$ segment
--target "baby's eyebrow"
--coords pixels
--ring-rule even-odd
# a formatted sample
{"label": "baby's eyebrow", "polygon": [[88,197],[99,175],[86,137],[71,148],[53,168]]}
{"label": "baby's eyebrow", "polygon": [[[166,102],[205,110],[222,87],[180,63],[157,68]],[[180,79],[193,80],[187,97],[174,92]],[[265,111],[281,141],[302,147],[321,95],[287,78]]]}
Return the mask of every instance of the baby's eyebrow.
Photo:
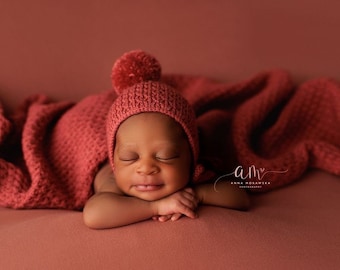
{"label": "baby's eyebrow", "polygon": [[164,141],[155,143],[160,148],[171,148],[178,149],[180,145],[178,142],[172,141]]}
{"label": "baby's eyebrow", "polygon": [[134,143],[118,143],[115,148],[118,151],[131,150],[135,148],[136,148],[136,144]]}

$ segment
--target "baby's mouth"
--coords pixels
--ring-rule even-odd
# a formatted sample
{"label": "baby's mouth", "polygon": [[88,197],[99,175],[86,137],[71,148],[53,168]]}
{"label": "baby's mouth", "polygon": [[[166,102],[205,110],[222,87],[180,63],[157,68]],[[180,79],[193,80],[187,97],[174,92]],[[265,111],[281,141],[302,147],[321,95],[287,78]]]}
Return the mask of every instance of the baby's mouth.
{"label": "baby's mouth", "polygon": [[146,192],[149,191],[156,191],[162,188],[163,186],[163,184],[157,185],[149,184],[151,185],[146,185],[138,184],[140,185],[135,185],[134,188],[138,191]]}

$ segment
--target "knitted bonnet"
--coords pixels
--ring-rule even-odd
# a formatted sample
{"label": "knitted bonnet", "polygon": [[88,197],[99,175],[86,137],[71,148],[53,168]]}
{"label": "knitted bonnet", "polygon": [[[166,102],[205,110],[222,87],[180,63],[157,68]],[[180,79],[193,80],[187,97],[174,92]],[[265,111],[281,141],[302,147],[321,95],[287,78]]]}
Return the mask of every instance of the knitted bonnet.
{"label": "knitted bonnet", "polygon": [[108,152],[111,166],[114,168],[114,164],[113,160],[116,134],[119,127],[122,122],[131,116],[145,112],[158,112],[167,115],[176,121],[183,129],[187,137],[192,153],[194,169],[197,162],[199,149],[198,140],[198,135],[195,114],[192,108],[184,97],[177,91],[170,86],[160,81],[161,77],[161,67],[158,61],[152,56],[140,50],[136,50],[123,54],[114,64],[112,70],[112,85],[118,96],[110,108],[107,121],[107,130]]}

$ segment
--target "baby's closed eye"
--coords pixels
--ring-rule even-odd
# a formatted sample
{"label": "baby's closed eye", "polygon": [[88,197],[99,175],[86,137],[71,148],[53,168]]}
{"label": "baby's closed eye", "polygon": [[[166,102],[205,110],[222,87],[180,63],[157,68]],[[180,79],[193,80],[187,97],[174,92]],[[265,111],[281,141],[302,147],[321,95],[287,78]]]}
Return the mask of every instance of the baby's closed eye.
{"label": "baby's closed eye", "polygon": [[179,153],[176,151],[162,151],[156,154],[156,158],[160,160],[171,160],[176,159],[180,157]]}
{"label": "baby's closed eye", "polygon": [[125,152],[123,153],[119,153],[118,156],[121,161],[133,161],[138,159],[139,157],[137,153],[131,152]]}

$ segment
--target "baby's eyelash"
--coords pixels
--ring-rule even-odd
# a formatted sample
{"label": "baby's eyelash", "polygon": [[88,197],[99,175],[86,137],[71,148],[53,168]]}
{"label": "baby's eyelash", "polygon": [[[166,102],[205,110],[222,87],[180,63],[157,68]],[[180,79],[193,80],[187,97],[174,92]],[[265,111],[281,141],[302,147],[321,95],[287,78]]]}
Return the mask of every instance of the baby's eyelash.
{"label": "baby's eyelash", "polygon": [[120,158],[121,161],[128,161],[126,162],[130,161],[134,161],[138,159],[136,158],[130,159],[126,159]]}
{"label": "baby's eyelash", "polygon": [[179,158],[179,155],[175,155],[177,156],[164,157],[156,156],[157,159],[164,160],[170,160],[174,159]]}
{"label": "baby's eyelash", "polygon": [[122,156],[124,157],[119,157],[119,160],[128,162],[135,161],[140,157],[137,156],[133,156],[129,157],[129,156],[126,157]]}

